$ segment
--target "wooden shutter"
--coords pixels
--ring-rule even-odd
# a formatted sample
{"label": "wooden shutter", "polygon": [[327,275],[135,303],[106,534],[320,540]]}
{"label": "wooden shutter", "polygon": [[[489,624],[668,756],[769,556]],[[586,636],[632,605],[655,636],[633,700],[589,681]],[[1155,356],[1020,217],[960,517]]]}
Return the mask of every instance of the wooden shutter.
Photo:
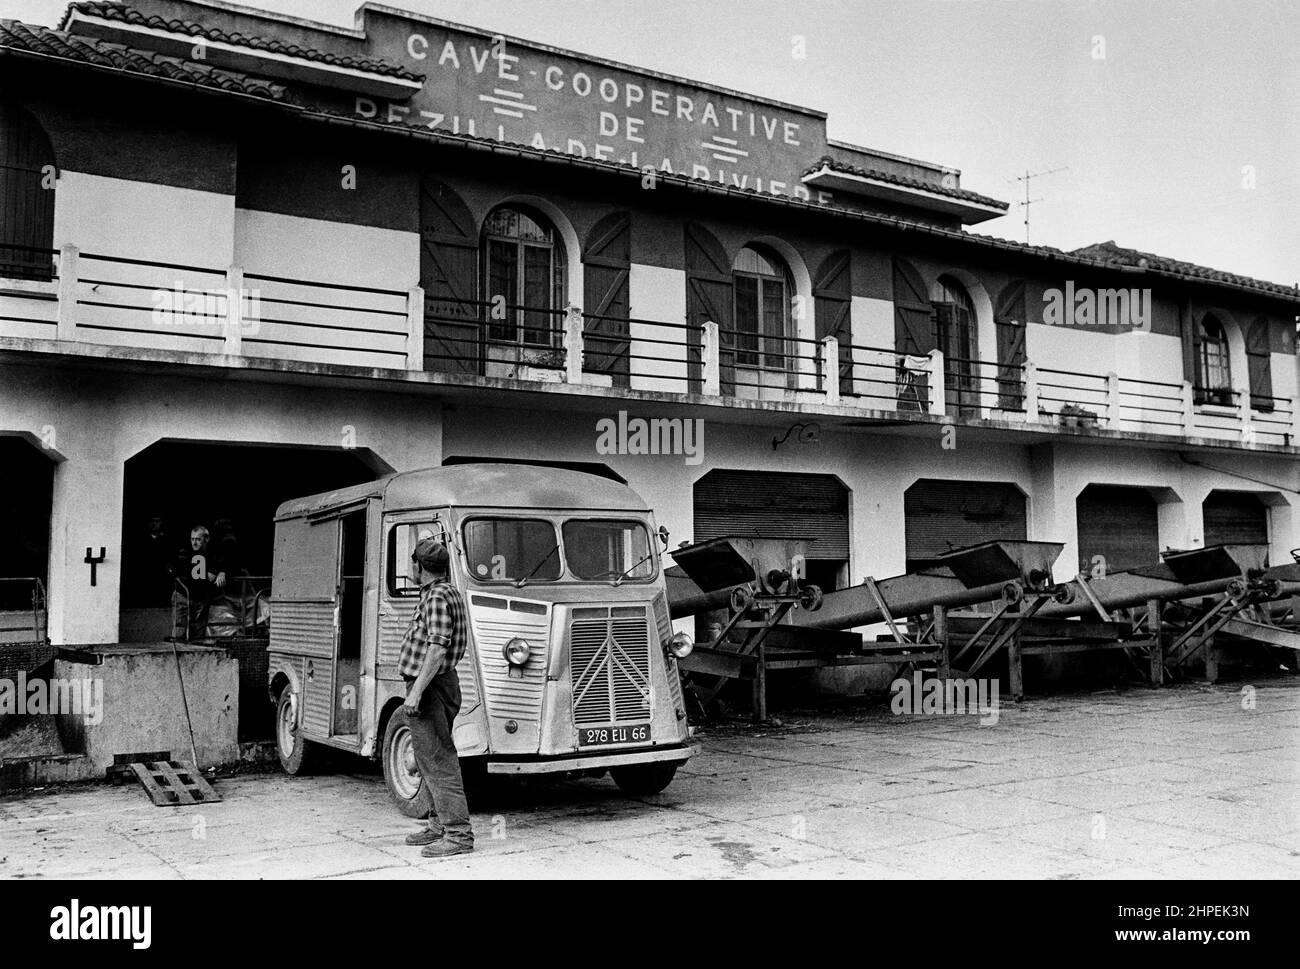
{"label": "wooden shutter", "polygon": [[[826,258],[819,268],[813,287],[816,337],[819,341],[833,335],[839,342],[839,355],[838,368],[841,394],[851,394],[853,387],[853,372],[851,314],[852,299],[851,254],[849,250],[839,250]],[[821,374],[819,369],[817,386],[821,389]]]}
{"label": "wooden shutter", "polygon": [[44,188],[43,181],[54,169],[55,159],[50,143],[42,128],[28,112],[7,101],[0,101],[0,276],[25,279],[48,280],[53,277],[54,188]]}
{"label": "wooden shutter", "polygon": [[1145,488],[1091,485],[1081,493],[1076,503],[1079,557],[1081,571],[1090,576],[1099,557],[1107,574],[1160,564],[1157,504]]}
{"label": "wooden shutter", "polygon": [[896,349],[902,355],[923,356],[938,348],[937,333],[933,310],[925,285],[919,274],[910,264],[895,258],[893,277],[895,313]]}
{"label": "wooden shutter", "polygon": [[1010,283],[1003,291],[999,299],[994,318],[997,343],[999,408],[1019,411],[1024,409],[1023,368],[1026,362],[1026,287],[1024,281]]}
{"label": "wooden shutter", "polygon": [[1025,497],[1013,484],[975,481],[948,481],[923,479],[908,489],[904,497],[905,536],[909,572],[926,567],[936,557],[949,551],[997,540],[1027,540],[1027,517]]}
{"label": "wooden shutter", "polygon": [[810,541],[806,557],[812,560],[847,561],[849,553],[848,500],[847,490],[834,478],[827,475],[714,470],[696,484],[694,494],[694,542],[729,536],[774,538]]}
{"label": "wooden shutter", "polygon": [[420,183],[421,285],[425,294],[425,370],[477,374],[481,372],[481,334],[479,321],[483,318],[478,305],[477,274],[479,257],[477,229],[470,210],[455,193],[439,181],[425,176]]}
{"label": "wooden shutter", "polygon": [[715,322],[723,332],[720,337],[721,355],[721,390],[723,394],[735,394],[735,354],[734,339],[730,332],[735,329],[731,267],[724,250],[713,234],[699,224],[688,222],[685,226],[685,242],[687,297],[688,382],[691,392],[702,392],[701,326],[708,321]]}
{"label": "wooden shutter", "polygon": [[584,253],[584,312],[588,318],[585,329],[584,371],[612,375],[614,386],[625,387],[630,386],[630,337],[629,320],[630,236],[631,218],[628,212],[615,212],[598,222],[588,236]]}
{"label": "wooden shutter", "polygon": [[1249,385],[1253,409],[1263,412],[1271,412],[1274,408],[1271,369],[1271,352],[1269,324],[1265,318],[1259,318],[1249,325],[1246,332],[1246,345]]}

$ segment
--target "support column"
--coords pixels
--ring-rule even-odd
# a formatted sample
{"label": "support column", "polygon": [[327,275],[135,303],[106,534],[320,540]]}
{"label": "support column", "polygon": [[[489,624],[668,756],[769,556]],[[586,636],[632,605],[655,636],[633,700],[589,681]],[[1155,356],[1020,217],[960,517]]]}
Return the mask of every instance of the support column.
{"label": "support column", "polygon": [[1163,638],[1161,604],[1160,600],[1150,600],[1147,605],[1148,626],[1153,643],[1149,655],[1150,679],[1151,687],[1158,688],[1163,684]]}
{"label": "support column", "polygon": [[[54,474],[49,563],[49,638],[56,645],[80,645],[114,643],[118,640],[119,626],[124,460],[116,451],[111,435],[106,441],[88,433],[68,450],[68,459],[57,466]],[[95,585],[91,586],[91,566],[85,562],[87,547],[96,557],[103,547],[106,559],[95,567]]]}

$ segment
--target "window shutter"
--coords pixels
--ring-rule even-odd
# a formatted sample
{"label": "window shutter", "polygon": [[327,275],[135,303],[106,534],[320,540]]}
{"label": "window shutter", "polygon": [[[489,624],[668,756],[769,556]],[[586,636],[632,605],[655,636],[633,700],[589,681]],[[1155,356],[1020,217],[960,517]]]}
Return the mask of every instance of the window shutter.
{"label": "window shutter", "polygon": [[1027,360],[1026,347],[1027,320],[1026,315],[1026,286],[1022,280],[1008,285],[1001,294],[995,314],[998,362],[998,407],[1008,410],[1024,410],[1023,368]]}
{"label": "window shutter", "polygon": [[[838,369],[841,394],[852,394],[853,376],[851,315],[852,297],[851,254],[849,250],[839,250],[826,258],[819,268],[813,289],[816,339],[820,340],[833,336],[839,343]],[[821,375],[819,370],[817,386],[821,387]]]}
{"label": "window shutter", "polygon": [[588,318],[585,325],[584,371],[611,375],[614,386],[625,387],[630,386],[630,306],[629,299],[631,218],[628,212],[615,212],[598,222],[589,235],[584,255],[584,311]]}
{"label": "window shutter", "polygon": [[440,182],[426,176],[421,182],[420,206],[421,258],[421,283],[425,296],[425,370],[477,374],[480,370],[480,309],[477,303],[478,236],[472,215],[462,199]]}
{"label": "window shutter", "polygon": [[1269,326],[1267,319],[1261,318],[1254,321],[1247,329],[1246,340],[1249,386],[1253,409],[1263,412],[1270,412],[1274,409]]}
{"label": "window shutter", "polygon": [[712,233],[698,224],[689,222],[684,225],[686,262],[688,347],[688,384],[691,392],[702,392],[702,327],[705,322],[714,321],[721,330],[721,390],[723,394],[735,393],[734,342],[730,332],[735,327],[731,267],[724,250]]}
{"label": "window shutter", "polygon": [[23,279],[48,280],[53,278],[54,191],[42,187],[46,166],[54,167],[55,159],[50,143],[43,129],[29,113],[9,102],[0,100],[0,276]]}

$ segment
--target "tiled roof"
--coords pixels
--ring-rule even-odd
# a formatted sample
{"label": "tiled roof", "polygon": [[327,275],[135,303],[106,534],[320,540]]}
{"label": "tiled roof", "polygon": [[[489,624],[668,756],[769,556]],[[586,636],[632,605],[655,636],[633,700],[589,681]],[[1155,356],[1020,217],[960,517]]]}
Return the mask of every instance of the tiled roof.
{"label": "tiled roof", "polygon": [[188,20],[168,19],[155,15],[147,16],[122,4],[94,1],[70,3],[59,29],[67,30],[74,10],[86,15],[138,26],[203,38],[207,40],[310,61],[412,81],[422,81],[424,76],[412,72],[399,65],[377,59],[338,55],[294,44],[287,44],[275,39],[229,33]]}
{"label": "tiled roof", "polygon": [[1294,298],[1300,295],[1300,291],[1295,287],[1260,280],[1119,246],[1112,240],[1074,250],[1070,255],[1098,260],[1113,266],[1147,269],[1201,279],[1215,283],[1225,283]]}
{"label": "tiled roof", "polygon": [[921,180],[876,169],[869,169],[850,165],[829,156],[825,156],[803,173],[808,175],[826,168],[838,173],[847,174],[928,192],[1005,211],[1009,208],[1007,203],[973,192],[958,188],[950,188]]}
{"label": "tiled roof", "polygon": [[148,51],[142,51],[106,42],[77,37],[45,27],[0,19],[0,55],[13,51],[70,61],[101,68],[194,84],[223,91],[279,101],[285,99],[285,91],[282,85],[238,73]]}

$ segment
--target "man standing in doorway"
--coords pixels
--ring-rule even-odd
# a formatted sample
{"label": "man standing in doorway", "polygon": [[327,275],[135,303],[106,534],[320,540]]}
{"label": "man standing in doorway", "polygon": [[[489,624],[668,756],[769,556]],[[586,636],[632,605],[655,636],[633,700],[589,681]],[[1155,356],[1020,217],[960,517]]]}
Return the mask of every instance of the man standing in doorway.
{"label": "man standing in doorway", "polygon": [[426,829],[405,839],[408,845],[423,846],[423,857],[442,858],[472,852],[474,841],[458,754],[451,731],[462,701],[456,668],[467,646],[466,610],[463,598],[449,580],[449,553],[445,546],[431,538],[418,542],[412,557],[419,570],[420,602],[404,638],[399,659],[399,669],[409,688],[403,710],[408,716],[417,767],[434,800]]}

